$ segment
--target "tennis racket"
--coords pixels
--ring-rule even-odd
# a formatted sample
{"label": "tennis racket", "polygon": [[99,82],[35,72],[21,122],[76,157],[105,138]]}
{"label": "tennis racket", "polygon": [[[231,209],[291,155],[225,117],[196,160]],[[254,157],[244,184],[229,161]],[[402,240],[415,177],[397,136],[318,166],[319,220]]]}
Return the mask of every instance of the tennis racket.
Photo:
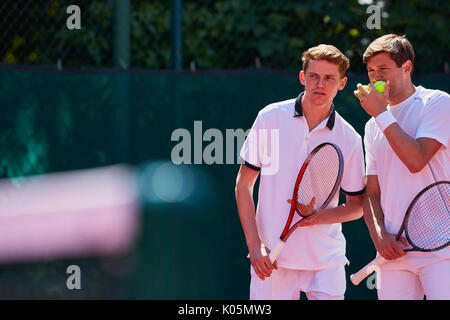
{"label": "tennis racket", "polygon": [[[397,242],[404,232],[410,247],[402,250],[407,251],[416,251],[427,252],[436,251],[447,247],[450,243],[450,181],[439,181],[428,186],[418,193],[412,201],[405,214],[404,220],[396,237]],[[354,285],[357,285],[377,268],[387,261],[387,260],[380,255],[355,274],[351,275],[350,279]]]}
{"label": "tennis racket", "polygon": [[274,262],[285,244],[287,240],[296,228],[301,220],[297,222],[291,227],[295,211],[303,218],[313,215],[317,210],[325,208],[333,198],[339,188],[340,183],[342,178],[344,162],[342,153],[336,145],[331,143],[323,143],[315,148],[308,156],[301,167],[296,180],[291,201],[290,210],[287,221],[278,241],[271,251],[269,255],[271,262]]}

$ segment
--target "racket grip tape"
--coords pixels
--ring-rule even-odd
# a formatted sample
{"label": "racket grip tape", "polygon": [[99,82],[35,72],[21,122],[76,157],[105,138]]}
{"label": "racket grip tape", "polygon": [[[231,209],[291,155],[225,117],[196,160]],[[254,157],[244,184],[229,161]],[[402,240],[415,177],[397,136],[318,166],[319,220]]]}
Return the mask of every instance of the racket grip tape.
{"label": "racket grip tape", "polygon": [[275,263],[274,262],[278,256],[285,244],[281,239],[279,239],[275,246],[271,251],[269,255],[269,256],[271,263]]}
{"label": "racket grip tape", "polygon": [[360,270],[354,274],[353,273],[350,277],[351,282],[355,285],[357,285],[368,276],[373,272],[380,266],[387,261],[387,260],[380,255],[374,259],[370,262],[364,267]]}

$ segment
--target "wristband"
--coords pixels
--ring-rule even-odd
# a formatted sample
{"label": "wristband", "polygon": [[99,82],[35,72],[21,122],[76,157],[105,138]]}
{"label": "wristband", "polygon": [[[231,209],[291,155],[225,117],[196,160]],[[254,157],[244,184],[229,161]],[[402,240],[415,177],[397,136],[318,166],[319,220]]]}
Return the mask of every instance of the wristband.
{"label": "wristband", "polygon": [[382,132],[384,132],[388,126],[389,126],[393,123],[397,122],[395,118],[392,113],[388,110],[387,110],[383,112],[376,117],[375,120]]}

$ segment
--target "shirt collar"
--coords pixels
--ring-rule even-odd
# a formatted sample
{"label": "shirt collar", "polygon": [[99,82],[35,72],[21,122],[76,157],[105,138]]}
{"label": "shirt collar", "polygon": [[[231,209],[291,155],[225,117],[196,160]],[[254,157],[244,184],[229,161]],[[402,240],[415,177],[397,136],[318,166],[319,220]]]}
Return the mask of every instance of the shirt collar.
{"label": "shirt collar", "polygon": [[[302,105],[301,100],[304,93],[305,92],[303,92],[299,94],[299,95],[296,99],[295,104],[294,117],[303,116]],[[335,122],[336,113],[334,104],[332,102],[331,107],[332,110],[327,122],[326,126],[331,130],[333,129]]]}

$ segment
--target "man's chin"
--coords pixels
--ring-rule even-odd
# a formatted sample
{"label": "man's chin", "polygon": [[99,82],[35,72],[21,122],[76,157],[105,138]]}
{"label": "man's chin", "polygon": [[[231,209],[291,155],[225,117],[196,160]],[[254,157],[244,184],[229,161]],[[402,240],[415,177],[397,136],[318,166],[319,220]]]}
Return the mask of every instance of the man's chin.
{"label": "man's chin", "polygon": [[311,99],[314,104],[323,104],[328,102],[329,100],[329,96],[325,95],[313,94],[312,95]]}

